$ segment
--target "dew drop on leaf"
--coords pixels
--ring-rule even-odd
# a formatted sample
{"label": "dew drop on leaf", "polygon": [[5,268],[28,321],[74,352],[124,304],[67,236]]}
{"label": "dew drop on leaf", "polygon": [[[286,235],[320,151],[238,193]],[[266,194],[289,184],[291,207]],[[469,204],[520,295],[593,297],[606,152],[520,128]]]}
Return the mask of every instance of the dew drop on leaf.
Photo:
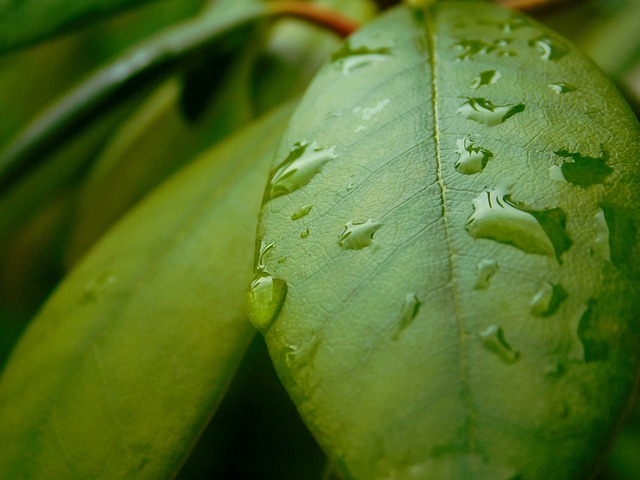
{"label": "dew drop on leaf", "polygon": [[81,299],[81,303],[85,303],[90,301],[94,301],[100,298],[116,281],[116,277],[110,272],[104,272],[93,279],[86,285]]}
{"label": "dew drop on leaf", "polygon": [[506,341],[503,329],[495,325],[491,325],[479,334],[483,345],[487,350],[496,355],[504,362],[508,364],[514,364],[519,358],[520,354],[512,348],[510,344]]}
{"label": "dew drop on leaf", "polygon": [[481,172],[486,166],[489,160],[494,157],[493,153],[485,148],[479,147],[472,143],[468,137],[457,141],[457,146],[456,153],[458,154],[458,158],[454,166],[458,172],[469,175]]}
{"label": "dew drop on leaf", "polygon": [[264,334],[274,322],[283,306],[287,293],[288,287],[286,282],[263,271],[259,271],[255,275],[250,287],[248,295],[248,315],[251,322],[257,330]]}
{"label": "dew drop on leaf", "polygon": [[568,295],[565,289],[559,284],[555,285],[548,282],[544,282],[540,289],[535,293],[530,303],[530,312],[534,315],[542,317],[548,317],[554,314],[559,308],[563,302],[567,299]]}
{"label": "dew drop on leaf", "polygon": [[422,303],[414,293],[408,293],[404,300],[397,330],[393,336],[393,340],[397,340],[402,332],[410,325],[411,325],[419,313]]}
{"label": "dew drop on leaf", "polygon": [[555,93],[559,94],[563,94],[572,92],[576,91],[577,88],[572,84],[563,82],[555,82],[557,83],[553,83],[549,84],[549,86]]}
{"label": "dew drop on leaf", "polygon": [[304,239],[308,237],[310,235],[310,231],[307,227],[307,229],[303,230],[300,235],[300,238]]}
{"label": "dew drop on leaf", "polygon": [[466,225],[467,231],[475,238],[484,238],[511,245],[527,253],[555,256],[561,264],[561,255],[573,244],[566,231],[566,215],[562,209],[556,208],[540,210],[532,209],[520,202],[515,202],[501,188],[481,193],[474,201],[474,210]]}
{"label": "dew drop on leaf", "polygon": [[566,55],[569,51],[568,47],[561,45],[556,41],[550,39],[549,37],[543,35],[533,39],[528,42],[529,46],[535,48],[538,52],[542,60],[556,60],[561,58]]}
{"label": "dew drop on leaf", "polygon": [[598,256],[604,260],[609,261],[611,260],[609,240],[609,229],[603,209],[599,208],[593,216],[593,221],[595,234],[593,243],[591,249],[591,254]]}
{"label": "dew drop on leaf", "polygon": [[280,196],[288,194],[301,188],[307,185],[314,176],[319,173],[324,165],[331,160],[337,157],[334,147],[327,148],[318,146],[316,142],[311,143],[307,142],[297,142],[290,151],[289,155],[273,170],[265,193],[265,197],[263,203]]}
{"label": "dew drop on leaf", "polygon": [[565,159],[560,167],[562,170],[562,174],[566,181],[582,188],[586,188],[598,184],[602,184],[605,180],[614,170],[607,165],[608,153],[603,151],[602,156],[598,158],[594,157],[584,156],[579,153],[571,152],[563,149],[554,152],[557,156]]}
{"label": "dew drop on leaf", "polygon": [[288,367],[298,369],[309,366],[312,364],[318,350],[320,343],[315,334],[313,334],[310,339],[301,345],[288,345],[285,359]]}
{"label": "dew drop on leaf", "polygon": [[365,46],[353,47],[350,41],[346,41],[343,46],[332,55],[331,60],[340,67],[343,74],[349,76],[353,71],[369,65],[383,62],[389,59],[390,51],[389,47],[369,48]]}
{"label": "dew drop on leaf", "polygon": [[313,205],[307,205],[300,208],[295,212],[292,214],[291,219],[293,220],[297,220],[302,218],[309,214],[313,207]]}
{"label": "dew drop on leaf", "polygon": [[374,234],[383,224],[376,222],[372,219],[369,219],[365,221],[350,221],[345,224],[343,231],[339,238],[338,244],[341,248],[357,250],[370,246],[372,244]]}
{"label": "dew drop on leaf", "polygon": [[471,60],[480,55],[486,55],[494,53],[499,57],[512,56],[517,56],[516,52],[511,51],[505,48],[511,43],[511,39],[498,39],[491,42],[487,42],[483,40],[478,40],[464,39],[466,40],[461,40],[453,45],[454,49],[461,50],[461,54],[456,58],[459,60]]}
{"label": "dew drop on leaf", "polygon": [[494,84],[501,78],[501,73],[496,70],[488,70],[481,72],[479,76],[474,79],[470,87],[475,90],[482,86]]}
{"label": "dew drop on leaf", "polygon": [[496,105],[489,100],[482,98],[475,98],[467,97],[467,99],[457,111],[467,119],[489,126],[497,126],[516,114],[525,110],[525,105],[521,103],[517,104]]}
{"label": "dew drop on leaf", "polygon": [[604,339],[605,337],[600,330],[604,327],[600,323],[597,300],[592,299],[587,302],[587,307],[580,320],[578,328],[578,336],[583,345],[584,353],[584,360],[587,362],[606,360],[609,355],[609,347]]}
{"label": "dew drop on leaf", "polygon": [[385,99],[380,101],[373,106],[369,107],[355,107],[352,113],[360,115],[361,119],[366,121],[370,120],[380,113],[391,103],[391,99]]}
{"label": "dew drop on leaf", "polygon": [[499,270],[499,266],[496,260],[490,259],[483,259],[478,263],[477,268],[476,280],[473,288],[476,290],[483,290],[488,288],[490,284],[490,280],[493,275]]}
{"label": "dew drop on leaf", "polygon": [[563,175],[561,166],[557,165],[553,165],[548,169],[549,175],[549,177],[553,180],[560,183],[567,183],[567,181]]}
{"label": "dew drop on leaf", "polygon": [[254,262],[254,271],[264,271],[266,268],[265,260],[267,255],[274,247],[274,242],[265,242],[263,239],[258,242],[258,248],[256,248],[256,254]]}

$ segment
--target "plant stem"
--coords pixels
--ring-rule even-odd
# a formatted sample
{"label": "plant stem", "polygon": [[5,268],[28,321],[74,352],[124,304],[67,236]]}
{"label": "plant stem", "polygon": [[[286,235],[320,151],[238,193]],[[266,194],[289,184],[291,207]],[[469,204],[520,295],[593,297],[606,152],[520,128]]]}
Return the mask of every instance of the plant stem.
{"label": "plant stem", "polygon": [[283,1],[270,2],[267,8],[273,15],[280,16],[290,16],[304,20],[332,31],[343,38],[348,36],[359,28],[359,23],[333,10],[321,7],[308,3],[300,1]]}
{"label": "plant stem", "polygon": [[574,0],[495,0],[495,2],[506,7],[514,10],[525,11],[531,11],[554,7],[562,3],[566,3]]}

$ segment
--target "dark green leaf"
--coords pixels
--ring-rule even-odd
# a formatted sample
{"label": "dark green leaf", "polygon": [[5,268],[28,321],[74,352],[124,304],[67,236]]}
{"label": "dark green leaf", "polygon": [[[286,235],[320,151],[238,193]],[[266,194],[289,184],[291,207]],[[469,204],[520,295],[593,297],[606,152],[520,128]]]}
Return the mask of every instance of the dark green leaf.
{"label": "dark green leaf", "polygon": [[640,359],[639,227],[640,127],[629,109],[601,72],[565,40],[526,17],[490,5],[468,2],[440,2],[425,10],[394,9],[356,34],[320,73],[295,114],[279,148],[261,214],[256,271],[250,294],[252,321],[265,335],[276,369],[311,429],[347,479],[581,479],[589,476],[610,441],[634,385]]}
{"label": "dark green leaf", "polygon": [[67,0],[23,0],[19,1],[7,0],[0,3],[0,54],[13,49],[41,40],[89,20],[95,20],[123,10],[134,8],[153,0],[85,0],[81,1]]}
{"label": "dark green leaf", "polygon": [[256,216],[260,201],[260,191],[276,141],[291,111],[285,108],[224,143],[160,188],[107,235],[61,285],[27,331],[12,356],[0,380],[0,431],[3,439],[0,460],[0,479],[167,479],[178,468],[220,400],[254,332],[244,315],[245,290],[250,272]]}
{"label": "dark green leaf", "polygon": [[213,9],[193,19],[174,24],[131,47],[117,58],[94,72],[84,81],[44,109],[0,154],[0,188],[5,187],[36,163],[40,154],[71,130],[81,128],[90,116],[104,108],[109,108],[120,99],[129,95],[178,65],[188,56],[196,54],[220,37],[242,26],[254,21],[267,14],[267,7],[254,1],[234,7]]}

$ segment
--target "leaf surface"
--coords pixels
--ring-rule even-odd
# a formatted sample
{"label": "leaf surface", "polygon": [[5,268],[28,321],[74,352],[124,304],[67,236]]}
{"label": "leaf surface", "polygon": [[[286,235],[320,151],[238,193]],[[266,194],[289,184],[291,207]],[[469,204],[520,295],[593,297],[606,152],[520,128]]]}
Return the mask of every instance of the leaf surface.
{"label": "leaf surface", "polygon": [[317,77],[293,117],[281,143],[266,191],[259,225],[256,273],[249,295],[252,321],[264,334],[279,375],[312,431],[348,479],[552,479],[587,478],[610,440],[635,383],[639,359],[640,214],[634,199],[640,198],[640,130],[633,115],[602,73],[567,41],[528,18],[487,4],[442,2],[423,10],[393,9],[349,39]]}
{"label": "leaf surface", "polygon": [[254,332],[244,314],[245,285],[250,277],[255,224],[261,189],[275,145],[291,111],[287,106],[207,154],[154,193],[111,231],[85,258],[50,299],[21,340],[0,380],[0,431],[2,435],[0,478],[84,479],[91,478],[153,479],[170,477],[180,465],[219,402]]}

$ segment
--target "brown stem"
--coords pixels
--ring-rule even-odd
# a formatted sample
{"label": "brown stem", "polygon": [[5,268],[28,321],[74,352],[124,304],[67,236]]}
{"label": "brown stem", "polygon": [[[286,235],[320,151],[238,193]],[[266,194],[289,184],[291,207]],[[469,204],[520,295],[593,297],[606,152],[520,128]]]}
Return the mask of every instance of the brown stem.
{"label": "brown stem", "polygon": [[524,11],[536,11],[557,6],[557,5],[562,3],[566,3],[573,0],[494,0],[499,4],[511,9],[515,10]]}
{"label": "brown stem", "polygon": [[283,0],[271,2],[267,4],[267,8],[272,14],[280,16],[288,16],[302,19],[332,31],[343,38],[348,36],[359,28],[359,23],[333,10],[321,7],[301,1],[294,1]]}

